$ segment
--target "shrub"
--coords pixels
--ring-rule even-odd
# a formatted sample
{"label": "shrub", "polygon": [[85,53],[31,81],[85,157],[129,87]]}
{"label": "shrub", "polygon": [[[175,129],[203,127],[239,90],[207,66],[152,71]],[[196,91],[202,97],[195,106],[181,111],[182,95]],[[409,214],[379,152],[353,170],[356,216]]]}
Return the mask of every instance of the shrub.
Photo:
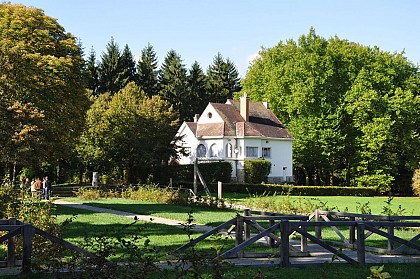
{"label": "shrub", "polygon": [[149,201],[159,202],[172,204],[176,204],[180,203],[183,198],[180,191],[176,189],[168,188],[170,187],[162,188],[158,187],[158,185],[151,184],[145,185],[137,187],[129,187],[122,192],[122,197],[134,200]]}
{"label": "shrub", "polygon": [[362,187],[376,187],[377,191],[380,193],[385,193],[389,192],[394,181],[394,177],[388,174],[384,174],[382,171],[378,171],[376,174],[372,175],[364,175],[357,178],[356,177],[356,182],[357,186]]}
{"label": "shrub", "polygon": [[[201,173],[205,181],[209,183],[220,181],[227,183],[231,181],[232,165],[228,162],[212,162],[210,163],[200,163],[198,166]],[[167,166],[154,175],[156,181],[160,181],[162,183],[167,183],[171,177],[175,181],[193,181],[194,173],[194,164],[188,165],[173,165]]]}
{"label": "shrub", "polygon": [[420,197],[420,169],[416,169],[413,174],[412,183],[412,188],[413,192],[415,195]]}
{"label": "shrub", "polygon": [[93,189],[89,189],[84,187],[81,187],[77,189],[76,193],[75,193],[77,198],[84,200],[97,200],[102,197],[104,197],[104,194],[98,189],[97,188]]}
{"label": "shrub", "polygon": [[245,170],[245,181],[248,183],[258,183],[265,182],[265,184],[268,180],[268,176],[271,170],[271,162],[268,161],[264,159],[257,159],[255,160],[245,160],[244,164]]}

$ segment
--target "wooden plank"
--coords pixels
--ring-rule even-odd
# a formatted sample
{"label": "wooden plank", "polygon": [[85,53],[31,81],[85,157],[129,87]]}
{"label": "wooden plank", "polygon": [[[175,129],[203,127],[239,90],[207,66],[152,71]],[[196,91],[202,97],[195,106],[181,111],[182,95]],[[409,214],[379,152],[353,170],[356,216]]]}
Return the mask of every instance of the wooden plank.
{"label": "wooden plank", "polygon": [[0,225],[0,231],[11,231],[16,229],[21,228],[22,225]]}
{"label": "wooden plank", "polygon": [[[249,221],[247,221],[247,223],[249,222],[250,226],[254,227],[256,229],[260,232],[265,231],[263,230],[267,230],[266,229],[257,223],[255,222]],[[268,234],[268,237],[275,240],[279,243],[280,243],[281,239],[282,238],[280,238],[274,234],[273,233],[269,233],[271,234]],[[275,224],[271,224],[271,226],[270,227],[274,225]]]}
{"label": "wooden plank", "polygon": [[19,226],[18,228],[14,230],[9,232],[6,234],[2,236],[0,236],[0,243],[5,241],[12,237],[16,236],[17,235],[21,234],[21,229]]}
{"label": "wooden plank", "polygon": [[277,221],[288,220],[305,221],[309,220],[307,216],[296,216],[288,215],[286,216],[243,216],[244,218],[244,220],[254,220],[252,221],[259,220],[267,220],[265,221],[274,220],[279,220]]}
{"label": "wooden plank", "polygon": [[[331,227],[334,231],[346,245],[347,245],[351,244],[349,242],[344,236],[339,229],[335,226],[331,226]],[[327,217],[322,215],[321,217],[327,222],[331,222]]]}
{"label": "wooden plank", "polygon": [[27,273],[31,271],[31,267],[32,247],[32,241],[34,233],[34,227],[31,225],[27,224],[22,227],[23,242],[22,259],[22,271],[23,273]]}
{"label": "wooden plank", "polygon": [[280,223],[281,240],[280,249],[280,265],[283,267],[288,267],[290,266],[289,253],[289,247],[290,245],[289,240],[290,230],[291,226],[289,221],[285,220]]}
{"label": "wooden plank", "polygon": [[292,230],[295,230],[302,235],[303,235],[308,238],[312,241],[336,255],[341,258],[352,264],[358,264],[356,263],[358,262],[353,259],[334,248],[327,244],[323,241],[310,234],[297,226],[296,224],[292,223],[291,222]]}
{"label": "wooden plank", "polygon": [[365,223],[365,228],[373,232],[392,240],[406,245],[407,246],[417,250],[420,251],[420,246],[414,243],[389,234],[382,231],[376,228]]}
{"label": "wooden plank", "polygon": [[86,256],[91,258],[95,258],[96,256],[90,252],[71,243],[53,235],[51,233],[47,232],[35,227],[33,227],[34,229],[34,233],[48,239],[54,243],[62,245],[65,247],[80,253]]}
{"label": "wooden plank", "polygon": [[366,263],[365,254],[366,253],[365,248],[365,237],[364,239],[365,231],[364,233],[365,227],[365,223],[361,221],[358,221],[357,224],[357,255],[359,264],[363,265]]}
{"label": "wooden plank", "polygon": [[224,259],[225,259],[237,253],[237,252],[242,250],[253,243],[257,241],[263,237],[268,235],[268,234],[273,232],[279,228],[277,227],[281,224],[279,223],[278,223],[273,226],[258,234],[252,237],[248,240],[243,242],[237,246],[227,251],[218,257]]}
{"label": "wooden plank", "polygon": [[235,223],[236,221],[236,217],[216,227],[200,236],[195,239],[192,240],[188,243],[176,249],[176,252],[182,252],[186,250],[188,248],[192,246],[210,236],[224,228]]}
{"label": "wooden plank", "polygon": [[[397,248],[392,251],[394,252],[402,252],[408,247],[404,244],[403,244]],[[414,243],[415,242],[420,238],[420,234],[416,234],[418,235],[416,236],[409,240],[409,241]]]}

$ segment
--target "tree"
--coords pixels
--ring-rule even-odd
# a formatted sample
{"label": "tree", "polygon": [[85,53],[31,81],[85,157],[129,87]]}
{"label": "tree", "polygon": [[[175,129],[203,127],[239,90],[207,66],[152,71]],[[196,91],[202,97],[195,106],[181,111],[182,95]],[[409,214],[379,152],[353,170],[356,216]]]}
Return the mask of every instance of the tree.
{"label": "tree", "polygon": [[159,93],[158,80],[158,63],[156,54],[153,49],[152,45],[148,44],[141,52],[141,58],[138,64],[138,80],[140,88],[146,93],[146,95],[150,97]]}
{"label": "tree", "polygon": [[133,81],[113,96],[106,94],[99,96],[87,114],[87,128],[81,138],[78,150],[86,164],[93,164],[97,170],[111,172],[112,169],[121,169],[124,174],[124,181],[129,182],[137,182],[139,177],[146,177],[156,165],[166,164],[170,156],[176,154],[173,139],[179,124],[177,115],[166,101],[161,100],[159,96],[147,97]]}
{"label": "tree", "polygon": [[0,6],[0,109],[1,143],[0,162],[27,165],[31,160],[38,161],[46,160],[50,161],[66,156],[77,138],[84,121],[84,116],[88,103],[84,88],[83,68],[84,64],[81,49],[75,38],[64,30],[53,18],[46,16],[42,10],[3,2]]}
{"label": "tree", "polygon": [[224,103],[228,99],[233,99],[234,93],[239,92],[242,88],[240,81],[239,74],[233,62],[228,59],[224,60],[223,56],[219,52],[214,58],[212,63],[209,67],[207,71],[208,81],[208,89],[211,96],[211,101],[214,102]]}
{"label": "tree", "polygon": [[124,49],[120,58],[119,64],[120,72],[118,78],[120,85],[121,88],[124,88],[128,83],[133,82],[137,82],[138,78],[137,73],[137,67],[130,49],[129,49],[128,45],[125,45]]}
{"label": "tree", "polygon": [[114,40],[113,37],[106,47],[106,52],[102,53],[101,60],[99,67],[99,93],[111,92],[109,93],[114,94],[122,88],[122,84],[120,79],[121,71],[121,62],[120,64],[121,55],[118,44]]}
{"label": "tree", "polygon": [[281,42],[274,47],[260,50],[260,57],[253,62],[243,82],[244,89],[253,100],[270,100],[270,107],[294,135],[294,167],[300,183],[329,185],[337,183],[346,185],[379,186],[385,191],[391,186],[394,191],[407,191],[413,171],[418,165],[420,143],[419,136],[420,118],[417,112],[420,108],[418,67],[409,62],[402,54],[383,52],[376,47],[372,48],[334,37],[327,40],[318,36],[312,28],[308,35],[301,36],[297,42],[289,40],[285,43]]}
{"label": "tree", "polygon": [[99,83],[99,70],[97,64],[95,51],[92,48],[88,57],[86,64],[86,71],[85,71],[87,82],[87,88],[92,91],[91,95],[96,96],[98,95]]}
{"label": "tree", "polygon": [[210,99],[207,90],[207,78],[197,61],[195,61],[191,66],[188,76],[188,93],[190,101],[188,102],[187,113],[187,118],[190,119],[197,113],[203,112],[208,103]]}
{"label": "tree", "polygon": [[179,112],[180,120],[182,121],[186,120],[188,116],[187,106],[189,101],[187,91],[187,71],[185,67],[182,63],[181,57],[173,50],[170,50],[164,60],[159,74],[160,96],[165,100],[172,104],[175,111]]}

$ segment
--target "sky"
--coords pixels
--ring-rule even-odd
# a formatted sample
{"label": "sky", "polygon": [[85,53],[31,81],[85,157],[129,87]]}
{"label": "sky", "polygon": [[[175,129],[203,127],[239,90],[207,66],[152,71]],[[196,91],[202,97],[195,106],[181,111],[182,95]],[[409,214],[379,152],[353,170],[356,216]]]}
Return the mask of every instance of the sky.
{"label": "sky", "polygon": [[205,72],[219,51],[225,59],[233,61],[242,77],[245,77],[249,64],[262,48],[269,48],[289,39],[297,41],[300,36],[308,33],[310,28],[314,28],[317,34],[327,39],[334,36],[368,46],[378,46],[382,51],[404,53],[408,60],[416,64],[420,64],[420,1],[416,0],[195,0],[21,0],[12,1],[8,0],[12,3],[19,3],[44,10],[45,14],[57,19],[58,23],[80,40],[86,56],[93,48],[99,60],[112,36],[121,49],[127,44],[135,57],[140,57],[142,49],[150,43],[153,47],[161,64],[170,49],[175,50],[181,57],[187,69],[196,60]]}

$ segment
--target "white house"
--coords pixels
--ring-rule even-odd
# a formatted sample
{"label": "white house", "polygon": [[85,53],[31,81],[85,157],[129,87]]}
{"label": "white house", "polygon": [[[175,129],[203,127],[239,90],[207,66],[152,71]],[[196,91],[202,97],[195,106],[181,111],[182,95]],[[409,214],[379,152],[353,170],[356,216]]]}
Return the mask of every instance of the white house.
{"label": "white house", "polygon": [[244,160],[263,157],[272,163],[271,171],[269,175],[269,182],[278,183],[293,181],[292,168],[292,143],[294,139],[290,133],[268,107],[268,102],[250,102],[246,94],[239,100],[227,100],[226,104],[216,103],[209,103],[203,113],[194,117],[194,122],[184,122],[176,133],[183,138],[178,144],[187,151],[189,155],[179,157],[178,164],[193,164],[196,158],[200,161],[229,161],[232,165],[232,180],[244,181]]}

